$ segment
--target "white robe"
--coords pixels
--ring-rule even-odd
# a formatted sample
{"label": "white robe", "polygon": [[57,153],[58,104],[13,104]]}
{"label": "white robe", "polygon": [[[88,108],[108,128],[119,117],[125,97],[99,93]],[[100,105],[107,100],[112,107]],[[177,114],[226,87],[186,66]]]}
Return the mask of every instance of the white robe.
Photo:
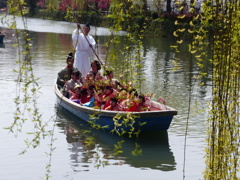
{"label": "white robe", "polygon": [[[74,67],[78,68],[78,70],[82,73],[82,77],[85,77],[90,70],[91,69],[90,65],[91,57],[94,53],[93,50],[95,48],[96,43],[94,39],[91,35],[87,35],[86,38],[87,38],[89,42],[88,44],[87,40],[85,38],[83,33],[80,33],[80,30],[76,29],[77,30],[74,30],[72,34],[73,46],[74,47],[76,51],[74,61]],[[90,43],[92,45],[93,49],[89,46],[89,44]]]}

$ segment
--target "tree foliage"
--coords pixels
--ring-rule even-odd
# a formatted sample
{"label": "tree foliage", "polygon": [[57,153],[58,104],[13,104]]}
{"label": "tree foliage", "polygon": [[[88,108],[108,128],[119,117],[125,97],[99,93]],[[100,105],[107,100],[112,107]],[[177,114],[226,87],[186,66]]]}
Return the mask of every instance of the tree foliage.
{"label": "tree foliage", "polygon": [[239,130],[240,126],[239,121],[239,115],[240,106],[239,108],[240,90],[240,60],[239,51],[240,47],[239,43],[240,37],[240,5],[239,1],[223,2],[225,1],[216,1],[216,6],[212,7],[210,12],[208,6],[205,7],[207,12],[212,16],[212,25],[213,41],[211,45],[213,54],[211,61],[212,61],[213,69],[212,80],[213,78],[212,93],[211,114],[208,121],[209,125],[208,136],[208,146],[206,150],[207,155],[206,162],[205,179],[214,180],[227,179],[238,180],[237,173],[239,170],[239,141],[240,137]]}
{"label": "tree foliage", "polygon": [[[198,61],[199,69],[203,68],[205,61],[210,61],[212,65],[212,72],[211,76],[212,80],[212,100],[210,104],[208,123],[208,133],[206,153],[206,169],[204,172],[204,179],[213,180],[231,179],[236,180],[238,179],[237,174],[239,171],[239,141],[240,137],[239,130],[240,124],[239,120],[240,114],[239,115],[240,83],[240,58],[239,54],[240,26],[240,6],[239,1],[234,0],[230,2],[219,0],[221,1],[216,1],[205,1],[202,7],[202,14],[198,14],[190,23],[189,29],[178,29],[175,33],[179,46],[183,41],[182,34],[187,32],[192,39],[189,45],[189,51]],[[207,56],[207,52],[210,47],[212,56],[210,58]],[[207,75],[200,72],[199,74],[199,78]],[[194,12],[194,9],[190,10]]]}
{"label": "tree foliage", "polygon": [[29,9],[29,14],[31,15],[35,15],[36,10],[37,11],[36,7],[37,9],[37,4],[38,0],[24,0],[26,1],[26,5],[28,5]]}

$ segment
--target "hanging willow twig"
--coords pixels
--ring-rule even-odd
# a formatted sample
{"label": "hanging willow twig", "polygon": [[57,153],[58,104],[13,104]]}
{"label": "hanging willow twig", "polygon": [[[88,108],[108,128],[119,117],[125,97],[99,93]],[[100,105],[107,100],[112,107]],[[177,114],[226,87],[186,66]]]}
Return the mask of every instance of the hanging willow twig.
{"label": "hanging willow twig", "polygon": [[[207,60],[212,64],[212,72],[211,76],[212,80],[212,94],[211,109],[209,110],[208,127],[208,132],[206,154],[206,169],[204,172],[204,179],[213,180],[220,180],[225,179],[238,180],[237,173],[239,170],[239,144],[240,135],[239,130],[240,124],[239,120],[240,114],[239,115],[240,83],[240,58],[239,53],[240,45],[240,11],[239,13],[240,2],[235,0],[229,2],[221,0],[219,1],[212,0],[204,2],[201,8],[203,14],[196,15],[190,23],[190,26],[187,32],[192,36],[192,41],[189,50],[195,57],[198,61],[198,64],[201,70]],[[212,58],[207,57],[206,52],[210,47],[212,56]],[[176,31],[174,35],[178,38],[181,37],[180,31]],[[206,75],[204,73],[199,72],[200,78]]]}
{"label": "hanging willow twig", "polygon": [[[212,74],[212,99],[208,122],[208,135],[207,139],[208,145],[206,149],[206,169],[204,173],[204,179],[214,180],[221,179],[238,179],[237,174],[239,166],[239,114],[240,76],[239,41],[240,37],[239,33],[240,29],[239,1],[232,1],[232,3],[228,3],[224,1],[206,1],[202,7],[204,14],[198,17],[200,23],[198,28],[192,30],[194,39],[196,40],[190,50],[196,55],[196,59],[202,62],[206,57],[201,51],[210,45],[212,52],[212,57],[209,61],[211,62],[213,67]],[[201,39],[202,43],[198,42],[200,37]],[[215,4],[215,6],[208,5],[210,4]]]}
{"label": "hanging willow twig", "polygon": [[[16,16],[20,16],[24,26],[23,30],[16,30],[15,32],[16,42],[15,46],[19,56],[16,56],[16,64],[18,64],[18,68],[14,69],[14,71],[17,75],[16,84],[17,84],[16,91],[16,96],[15,101],[16,109],[14,115],[14,120],[10,127],[5,128],[17,136],[19,132],[20,133],[25,133],[28,135],[26,140],[24,141],[26,145],[20,154],[26,153],[29,148],[34,148],[38,147],[46,136],[51,136],[50,158],[51,160],[52,151],[54,150],[53,143],[54,140],[53,135],[53,131],[47,131],[46,128],[48,124],[52,119],[52,118],[47,122],[42,122],[42,116],[38,108],[37,99],[39,91],[38,80],[35,76],[33,70],[33,66],[32,62],[33,56],[31,49],[31,39],[29,33],[27,24],[27,20],[24,16],[24,10],[23,8],[25,4],[22,0],[8,0],[8,9],[11,14],[13,18],[13,23],[9,25],[9,28],[17,29],[16,24]],[[46,169],[47,173],[45,178],[48,179],[48,174],[50,171],[50,165]],[[30,131],[24,132],[25,126],[27,126]]]}

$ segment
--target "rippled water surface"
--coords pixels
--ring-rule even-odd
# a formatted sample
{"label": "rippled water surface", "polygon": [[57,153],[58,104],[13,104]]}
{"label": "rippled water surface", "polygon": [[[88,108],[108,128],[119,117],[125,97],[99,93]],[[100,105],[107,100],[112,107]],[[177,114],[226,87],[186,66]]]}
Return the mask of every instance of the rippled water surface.
{"label": "rippled water surface", "polygon": [[[168,105],[178,110],[178,115],[174,117],[169,131],[143,135],[138,142],[142,149],[142,156],[132,156],[136,140],[120,137],[100,131],[92,130],[87,133],[83,132],[90,129],[88,125],[79,121],[72,115],[56,106],[56,99],[53,89],[53,83],[59,70],[64,67],[67,53],[72,50],[71,39],[71,33],[77,24],[36,19],[28,19],[28,25],[32,44],[34,75],[39,78],[38,82],[41,88],[38,100],[38,106],[43,122],[49,122],[48,130],[52,130],[55,123],[54,136],[55,140],[53,144],[55,148],[51,160],[51,179],[60,180],[86,179],[90,180],[101,179],[108,180],[112,179],[119,180],[127,179],[150,180],[170,180],[183,179],[184,159],[185,161],[185,179],[189,180],[202,179],[202,172],[204,168],[204,149],[206,145],[204,141],[206,132],[205,122],[208,114],[199,110],[206,109],[206,103],[210,98],[210,80],[204,79],[206,85],[199,88],[197,82],[193,77],[197,72],[197,67],[186,52],[187,47],[182,47],[183,53],[179,54],[181,70],[173,71],[172,59],[176,56],[169,47],[174,42],[165,38],[148,37],[144,42],[144,75],[146,79],[143,90],[155,93],[155,98],[166,97]],[[15,81],[18,75],[12,71],[18,68],[15,60],[19,57],[17,48],[12,46],[15,42],[15,31],[4,29],[6,36],[3,44],[0,44],[0,53],[1,57],[0,68],[1,97],[0,110],[1,117],[0,126],[0,141],[1,147],[0,160],[0,180],[13,180],[40,179],[45,177],[45,168],[50,159],[46,154],[49,150],[50,139],[46,137],[36,149],[29,149],[25,155],[18,155],[26,146],[23,140],[31,138],[25,133],[32,130],[32,123],[28,122],[24,125],[23,132],[19,132],[16,136],[3,128],[11,125],[14,119],[14,113],[16,109],[14,102],[16,95],[17,87]],[[109,31],[104,28],[93,28],[90,33],[98,39],[99,46],[109,38]],[[124,139],[123,153],[117,156],[113,156],[114,144]],[[185,157],[184,156],[184,146],[187,122],[188,126]],[[86,146],[90,137],[95,137],[91,146]],[[191,96],[191,110],[188,112],[189,98]],[[18,28],[22,28],[22,24],[18,21]]]}

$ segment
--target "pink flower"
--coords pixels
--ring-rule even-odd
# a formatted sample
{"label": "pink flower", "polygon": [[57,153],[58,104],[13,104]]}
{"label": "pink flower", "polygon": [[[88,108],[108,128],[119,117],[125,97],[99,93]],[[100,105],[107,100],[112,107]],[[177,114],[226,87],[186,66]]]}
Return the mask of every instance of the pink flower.
{"label": "pink flower", "polygon": [[69,7],[74,9],[75,10],[78,8],[75,2],[72,2],[72,0],[62,0],[60,3],[60,10],[64,12],[66,12]]}

